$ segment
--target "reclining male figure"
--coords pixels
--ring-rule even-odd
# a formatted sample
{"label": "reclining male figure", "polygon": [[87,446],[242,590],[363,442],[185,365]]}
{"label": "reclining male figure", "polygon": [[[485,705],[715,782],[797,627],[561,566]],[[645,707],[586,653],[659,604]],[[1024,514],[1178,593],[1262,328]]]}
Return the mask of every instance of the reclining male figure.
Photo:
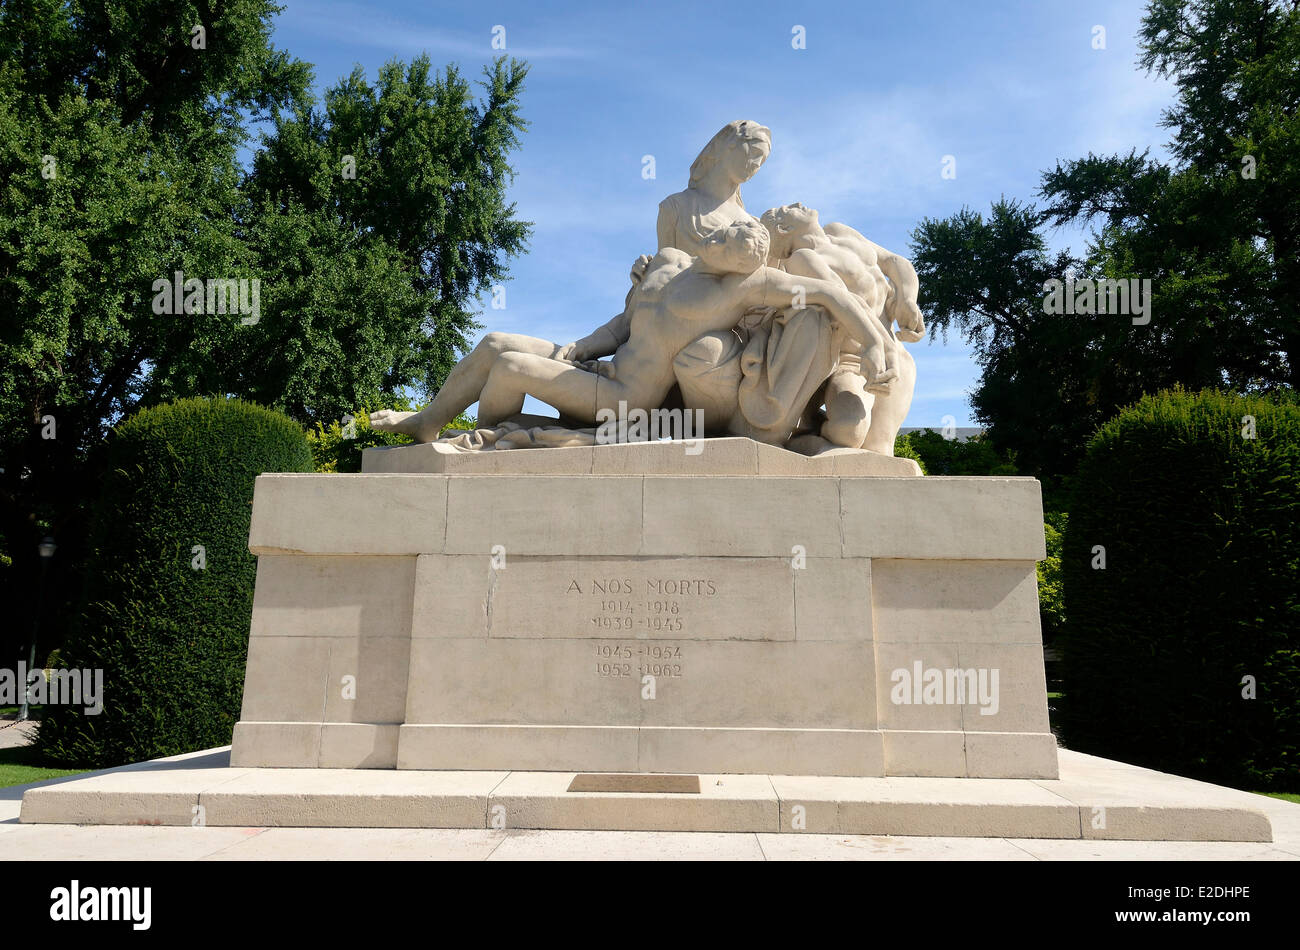
{"label": "reclining male figure", "polygon": [[[715,232],[705,243],[698,259],[671,247],[657,253],[632,294],[627,311],[629,333],[627,341],[618,346],[610,362],[600,364],[600,372],[592,372],[550,356],[518,351],[499,354],[492,362],[477,398],[479,425],[489,427],[520,413],[526,394],[548,403],[566,416],[594,424],[600,409],[617,411],[620,401],[630,408],[657,409],[676,382],[673,360],[679,351],[702,334],[733,327],[749,307],[788,307],[802,294],[806,305],[822,306],[850,337],[869,348],[873,342],[871,318],[862,303],[839,282],[793,277],[766,265],[770,240],[766,229],[756,222],[741,222]],[[473,399],[469,398],[457,411],[465,409]]]}
{"label": "reclining male figure", "polygon": [[436,440],[444,428],[477,399],[495,359],[507,352],[521,352],[558,360],[593,363],[597,358],[611,355],[627,336],[627,326],[632,296],[652,257],[642,254],[634,263],[631,272],[632,287],[627,294],[624,311],[583,340],[561,346],[548,340],[521,334],[493,331],[486,334],[469,354],[453,367],[434,399],[420,411],[379,410],[370,415],[370,427],[381,430],[403,432],[424,443]]}

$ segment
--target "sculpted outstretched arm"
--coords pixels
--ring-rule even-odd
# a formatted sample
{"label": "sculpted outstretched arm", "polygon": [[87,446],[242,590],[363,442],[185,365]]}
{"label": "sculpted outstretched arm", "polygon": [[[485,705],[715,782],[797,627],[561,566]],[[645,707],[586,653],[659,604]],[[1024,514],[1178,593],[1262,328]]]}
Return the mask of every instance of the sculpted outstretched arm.
{"label": "sculpted outstretched arm", "polygon": [[924,318],[918,306],[919,280],[914,268],[909,260],[877,246],[877,259],[880,269],[892,283],[895,291],[886,301],[885,315],[898,324],[900,337],[910,342],[921,339],[925,332]]}
{"label": "sculpted outstretched arm", "polygon": [[924,320],[918,306],[919,280],[914,268],[909,260],[871,241],[849,226],[837,222],[825,226],[827,235],[860,243],[874,253],[877,265],[893,285],[893,291],[885,304],[885,315],[892,321],[896,321],[900,329],[899,337],[909,342],[913,342],[922,338],[925,332]]}
{"label": "sculpted outstretched arm", "polygon": [[785,308],[792,306],[801,294],[805,305],[823,306],[837,322],[842,324],[850,336],[864,347],[879,346],[878,323],[874,322],[858,297],[846,289],[841,282],[805,277],[795,277],[771,267],[762,267],[746,281],[746,305]]}

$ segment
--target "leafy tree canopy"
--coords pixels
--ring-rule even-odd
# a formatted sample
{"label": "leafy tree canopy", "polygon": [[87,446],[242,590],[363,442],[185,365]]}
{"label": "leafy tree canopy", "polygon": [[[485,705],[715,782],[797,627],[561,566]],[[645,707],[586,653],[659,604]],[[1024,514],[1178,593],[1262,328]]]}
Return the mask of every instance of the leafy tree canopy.
{"label": "leafy tree canopy", "polygon": [[[8,0],[0,6],[0,543],[14,559],[0,574],[18,604],[32,603],[38,538],[52,533],[61,544],[56,569],[72,570],[96,473],[95,453],[109,425],[145,406],[192,396],[231,395],[283,410],[307,427],[404,391],[417,398],[434,392],[475,330],[476,296],[505,277],[508,260],[525,249],[529,229],[506,200],[511,155],[525,126],[518,105],[528,67],[502,58],[486,69],[481,97],[454,66],[435,73],[426,57],[385,65],[372,85],[359,70],[313,99],[311,68],[269,42],[276,5],[265,0]],[[203,282],[203,293],[170,293],[176,273]],[[24,640],[32,617],[19,615],[10,636]],[[252,148],[251,168],[239,164],[241,148]]]}
{"label": "leafy tree canopy", "polygon": [[[1162,163],[1139,151],[1060,162],[1041,178],[1042,209],[1002,199],[987,219],[966,209],[942,221],[925,220],[913,234],[913,251],[934,333],[959,330],[974,346],[983,374],[972,400],[976,415],[1001,447],[1015,451],[1021,467],[1041,475],[1071,472],[1096,426],[1144,394],[1175,385],[1266,391],[1300,386],[1300,4],[1293,0],[1149,0],[1140,33],[1142,67],[1173,80],[1178,97],[1162,121],[1173,133],[1171,162]],[[1150,280],[1149,323],[1135,325],[1128,314],[1044,313],[1045,281],[1072,277],[1079,280]],[[1082,259],[1046,254],[1045,228],[1079,222],[1096,226]]]}

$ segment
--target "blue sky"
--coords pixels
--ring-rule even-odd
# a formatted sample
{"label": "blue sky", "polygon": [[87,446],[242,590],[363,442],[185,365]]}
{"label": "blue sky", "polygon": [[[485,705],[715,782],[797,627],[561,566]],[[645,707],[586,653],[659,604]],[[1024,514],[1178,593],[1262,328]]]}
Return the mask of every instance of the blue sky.
{"label": "blue sky", "polygon": [[[506,52],[532,64],[521,107],[530,125],[513,160],[517,171],[510,193],[520,217],[536,224],[528,253],[512,264],[504,311],[483,307],[484,329],[522,332],[563,343],[581,336],[621,310],[632,260],[654,250],[657,202],[686,186],[689,163],[713,134],[730,119],[753,119],[773,129],[773,155],[742,192],[751,213],[798,200],[819,210],[823,222],[843,221],[884,246],[906,254],[910,232],[923,217],[946,217],[965,205],[984,212],[1000,195],[1032,200],[1042,172],[1059,160],[1145,147],[1161,155],[1169,134],[1158,125],[1160,111],[1172,101],[1172,86],[1137,69],[1136,33],[1144,5],[1135,0],[926,0],[800,4],[749,2],[547,3],[284,0],[272,41],[315,67],[320,91],[360,65],[372,80],[382,62],[428,53],[436,65],[455,62],[472,78],[493,58],[492,27],[505,26]],[[911,344],[918,366],[918,387],[907,426],[940,426],[946,415],[972,426],[967,395],[978,379],[978,367],[960,339]],[[1081,232],[1054,232],[1053,244],[1083,246]],[[940,172],[945,155],[955,157],[956,178],[944,179]],[[644,155],[654,155],[656,178],[642,178]],[[806,49],[791,47],[794,26],[805,28]],[[1106,49],[1093,49],[1094,26],[1105,27]]]}

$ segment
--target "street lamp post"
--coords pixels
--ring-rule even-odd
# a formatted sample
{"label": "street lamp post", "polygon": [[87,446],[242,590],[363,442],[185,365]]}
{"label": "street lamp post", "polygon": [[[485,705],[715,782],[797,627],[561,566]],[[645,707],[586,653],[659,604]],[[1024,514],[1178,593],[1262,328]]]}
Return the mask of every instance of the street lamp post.
{"label": "street lamp post", "polygon": [[22,702],[16,721],[26,721],[29,717],[29,691],[31,672],[35,664],[37,640],[39,632],[40,611],[43,603],[45,580],[48,565],[56,550],[57,546],[51,537],[44,537],[38,545],[38,551],[41,563],[41,570],[30,645],[28,654],[27,667],[24,677]]}

